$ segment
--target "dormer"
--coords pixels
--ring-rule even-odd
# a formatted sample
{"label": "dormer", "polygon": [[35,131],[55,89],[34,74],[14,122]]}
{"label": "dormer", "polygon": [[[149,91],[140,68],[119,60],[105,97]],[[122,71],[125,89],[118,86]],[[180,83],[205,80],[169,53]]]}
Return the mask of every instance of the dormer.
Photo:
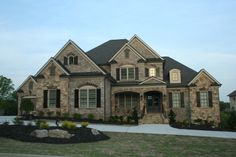
{"label": "dormer", "polygon": [[170,83],[181,83],[181,71],[178,69],[171,69],[169,72],[169,79]]}

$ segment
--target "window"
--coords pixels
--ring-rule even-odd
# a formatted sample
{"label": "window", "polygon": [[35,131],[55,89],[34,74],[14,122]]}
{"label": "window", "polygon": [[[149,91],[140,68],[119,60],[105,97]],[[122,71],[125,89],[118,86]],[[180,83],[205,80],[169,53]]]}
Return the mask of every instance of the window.
{"label": "window", "polygon": [[129,109],[131,109],[138,106],[139,104],[139,94],[135,93],[128,92],[126,93],[120,93],[116,94],[116,99],[118,100],[118,104],[120,108]]}
{"label": "window", "polygon": [[150,68],[149,71],[149,76],[156,76],[156,69],[154,68]]}
{"label": "window", "polygon": [[202,107],[207,107],[208,105],[208,92],[207,92],[203,91],[205,92],[200,92],[200,103]]}
{"label": "window", "polygon": [[132,67],[127,67],[125,68],[121,68],[121,80],[134,80],[135,78],[135,69]]}
{"label": "window", "polygon": [[77,65],[78,63],[78,56],[71,55],[67,57],[64,57],[64,65],[69,65],[67,64],[72,65],[72,64]]}
{"label": "window", "polygon": [[31,91],[33,90],[33,82],[31,82],[33,81],[29,82],[29,87],[28,85],[29,91]]}
{"label": "window", "polygon": [[56,98],[57,94],[56,90],[49,90],[48,93],[48,107],[52,108],[56,107],[56,102],[57,96]]}
{"label": "window", "polygon": [[89,86],[85,86],[81,88],[79,94],[80,92],[79,96],[80,100],[79,99],[80,103],[80,108],[96,108],[97,104],[97,89],[95,87]]}
{"label": "window", "polygon": [[170,83],[181,83],[181,77],[180,70],[178,69],[172,69],[172,71],[171,69],[169,73],[170,79]]}
{"label": "window", "polygon": [[74,64],[74,58],[75,57],[71,56],[69,58],[69,65]]}
{"label": "window", "polygon": [[174,92],[176,93],[172,93],[172,103],[173,107],[180,107],[181,105],[181,98],[180,93]]}

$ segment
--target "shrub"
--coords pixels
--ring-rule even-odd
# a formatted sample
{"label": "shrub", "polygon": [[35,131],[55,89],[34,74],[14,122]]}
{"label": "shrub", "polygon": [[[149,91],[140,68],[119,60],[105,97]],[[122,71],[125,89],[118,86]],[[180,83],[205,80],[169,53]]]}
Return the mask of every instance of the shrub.
{"label": "shrub", "polygon": [[18,125],[23,125],[24,123],[19,117],[15,117],[13,121],[12,120],[13,124]]}
{"label": "shrub", "polygon": [[20,110],[25,112],[26,116],[28,116],[31,110],[32,112],[34,109],[34,105],[30,99],[22,99],[22,101],[20,105]]}
{"label": "shrub", "polygon": [[40,124],[43,123],[48,123],[46,121],[42,120],[35,120],[35,125],[39,128],[40,128]]}
{"label": "shrub", "polygon": [[87,117],[89,120],[93,120],[95,118],[94,114],[90,113],[90,115],[89,113]]}
{"label": "shrub", "polygon": [[56,117],[60,117],[61,116],[61,112],[59,111],[56,112]]}
{"label": "shrub", "polygon": [[53,117],[51,116],[55,113],[52,111],[48,111],[47,113],[48,117]]}
{"label": "shrub", "polygon": [[3,125],[9,125],[9,123],[10,122],[7,121],[3,122]]}
{"label": "shrub", "polygon": [[135,106],[133,109],[132,116],[132,118],[137,125],[138,123],[138,112]]}
{"label": "shrub", "polygon": [[124,117],[123,116],[119,116],[119,119],[122,124],[124,121]]}
{"label": "shrub", "polygon": [[230,112],[230,115],[228,119],[228,124],[231,130],[232,128],[232,130],[236,129],[236,112],[235,111],[231,111],[233,112]]}
{"label": "shrub", "polygon": [[88,128],[86,127],[90,124],[87,122],[81,122],[80,125],[81,123],[81,127],[86,128]]}
{"label": "shrub", "polygon": [[64,119],[68,119],[69,117],[69,113],[63,113],[62,115]]}
{"label": "shrub", "polygon": [[43,117],[44,116],[44,112],[43,111],[39,111],[38,114],[38,116]]}
{"label": "shrub", "polygon": [[39,129],[48,129],[49,128],[49,124],[46,122],[41,122],[39,125]]}
{"label": "shrub", "polygon": [[176,118],[175,120],[176,115],[172,109],[171,108],[169,115],[168,114],[169,118],[169,123],[172,124],[176,122]]}
{"label": "shrub", "polygon": [[81,114],[75,113],[73,116],[74,119],[76,120],[80,120],[82,116]]}
{"label": "shrub", "polygon": [[110,122],[114,123],[118,123],[119,121],[119,117],[117,116],[111,116],[110,118]]}
{"label": "shrub", "polygon": [[67,129],[75,129],[76,127],[76,123],[69,121],[63,121],[62,126],[62,128]]}

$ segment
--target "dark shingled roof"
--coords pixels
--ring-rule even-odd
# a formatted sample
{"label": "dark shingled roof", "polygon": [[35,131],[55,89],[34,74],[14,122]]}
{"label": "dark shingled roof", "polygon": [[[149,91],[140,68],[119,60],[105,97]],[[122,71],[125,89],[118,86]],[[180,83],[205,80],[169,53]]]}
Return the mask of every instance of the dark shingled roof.
{"label": "dark shingled roof", "polygon": [[110,59],[111,59],[113,55],[120,50],[122,46],[128,42],[128,40],[126,39],[118,39],[116,40],[110,40],[90,50],[86,53],[96,64],[101,65],[107,64]]}
{"label": "dark shingled roof", "polygon": [[[169,57],[161,57],[165,60],[164,63],[164,81],[167,82],[168,86],[172,87],[179,86],[187,86],[188,84],[198,73],[190,68]],[[181,72],[181,83],[179,84],[170,84],[169,81],[169,71],[172,69],[179,69]]]}
{"label": "dark shingled roof", "polygon": [[236,96],[236,90],[232,92],[227,96],[231,97],[232,96]]}

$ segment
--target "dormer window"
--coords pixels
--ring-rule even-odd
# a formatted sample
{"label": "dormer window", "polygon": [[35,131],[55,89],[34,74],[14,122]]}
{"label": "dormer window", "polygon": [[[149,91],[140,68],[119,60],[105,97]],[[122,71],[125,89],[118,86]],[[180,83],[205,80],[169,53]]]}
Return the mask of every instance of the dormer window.
{"label": "dormer window", "polygon": [[156,75],[156,69],[154,68],[150,68],[149,71],[149,76],[152,77],[152,76],[155,77]]}
{"label": "dormer window", "polygon": [[179,69],[174,69],[170,70],[169,74],[170,78],[170,83],[181,83],[181,74]]}
{"label": "dormer window", "polygon": [[78,63],[78,56],[70,55],[71,56],[64,57],[64,65],[77,65]]}

